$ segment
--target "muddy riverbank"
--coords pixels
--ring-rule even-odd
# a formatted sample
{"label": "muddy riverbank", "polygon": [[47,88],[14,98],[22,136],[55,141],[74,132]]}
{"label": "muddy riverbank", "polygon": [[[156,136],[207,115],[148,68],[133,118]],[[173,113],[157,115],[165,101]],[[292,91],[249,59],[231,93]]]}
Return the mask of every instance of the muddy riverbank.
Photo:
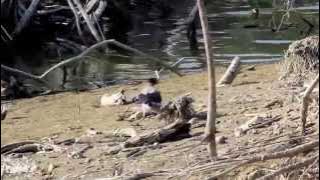
{"label": "muddy riverbank", "polygon": [[[81,143],[75,144],[56,152],[31,154],[25,156],[37,167],[32,172],[16,176],[25,179],[82,179],[115,178],[122,175],[143,172],[154,172],[163,171],[170,172],[173,177],[170,179],[203,179],[210,176],[215,171],[191,175],[184,173],[183,169],[195,166],[198,163],[205,162],[207,158],[207,153],[203,145],[198,146],[203,129],[203,124],[192,128],[191,137],[177,141],[165,143],[156,148],[150,148],[140,155],[131,157],[125,152],[114,155],[106,154],[110,145],[110,139],[103,133],[119,129],[134,128],[138,134],[156,129],[164,126],[164,122],[149,118],[137,121],[119,121],[119,115],[134,106],[97,107],[99,97],[105,93],[113,93],[122,88],[126,89],[129,97],[135,95],[140,89],[142,85],[123,85],[86,92],[76,93],[71,92],[14,101],[10,109],[6,120],[1,122],[1,145],[29,140],[38,141],[58,141],[75,138],[81,139]],[[219,131],[218,135],[227,137],[227,142],[218,146],[219,153],[223,154],[243,146],[247,147],[253,144],[258,144],[271,137],[282,135],[285,139],[296,132],[300,125],[299,118],[299,103],[295,99],[296,91],[288,88],[279,79],[279,64],[257,65],[254,70],[248,70],[244,66],[232,86],[218,88],[217,95],[218,112],[217,127]],[[188,93],[195,99],[194,107],[197,111],[206,110],[207,82],[206,73],[177,77],[173,76],[167,80],[163,80],[158,84],[165,101],[171,100],[178,96]],[[254,131],[242,137],[235,137],[233,129],[251,119],[252,114],[266,114],[271,117],[281,116],[280,120],[268,126]],[[266,168],[275,168],[281,165],[277,160],[257,165],[251,165],[233,173],[229,178],[234,179],[244,178],[262,166]],[[82,158],[74,158],[69,154],[84,147],[87,143],[91,147],[85,151]],[[217,71],[218,79],[226,69],[220,66]],[[186,147],[197,145],[196,149],[188,151]],[[163,179],[163,174],[159,177],[152,177],[149,179]],[[93,130],[101,133],[89,133]],[[281,103],[271,103],[276,100]],[[164,176],[169,178],[170,174]],[[49,173],[47,168],[51,168]],[[181,172],[181,176],[176,173]]]}

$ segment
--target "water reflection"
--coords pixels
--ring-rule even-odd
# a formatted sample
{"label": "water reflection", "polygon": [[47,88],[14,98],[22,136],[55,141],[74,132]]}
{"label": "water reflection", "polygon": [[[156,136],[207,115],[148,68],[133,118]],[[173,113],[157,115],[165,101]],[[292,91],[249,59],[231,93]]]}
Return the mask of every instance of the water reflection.
{"label": "water reflection", "polygon": [[[251,14],[251,8],[245,3],[230,3],[219,1],[215,1],[208,5],[209,29],[213,40],[215,60],[220,63],[226,63],[235,56],[240,56],[242,61],[249,63],[258,63],[279,61],[284,51],[291,41],[304,37],[302,31],[306,28],[304,23],[299,19],[293,24],[286,24],[286,29],[276,33],[271,31],[272,23],[280,23],[278,22],[272,22],[272,17],[278,21],[284,12],[274,12],[269,8],[261,9],[259,17],[255,19]],[[179,28],[191,10],[195,2],[187,0],[180,0],[175,2],[172,14],[166,18],[159,18],[150,12],[145,12],[143,15],[136,13],[132,20],[134,20],[129,32],[119,32],[119,34],[114,34],[115,38],[125,33],[125,42],[134,47],[152,55],[158,57],[169,57],[171,63],[182,57],[190,57],[197,56],[187,60],[180,64],[179,70],[185,73],[190,73],[202,71],[204,66],[204,61],[197,55],[203,55],[202,35],[200,29],[197,30],[198,48],[191,49],[186,33]],[[144,59],[126,54],[120,54],[114,51],[109,51],[107,55],[91,55],[95,57],[53,72],[48,78],[53,86],[70,89],[81,86],[84,84],[92,86],[103,85],[107,82],[115,80],[138,79],[144,79],[154,75],[153,71],[157,66],[148,59]],[[304,17],[314,23],[315,28],[313,33],[319,33],[319,2],[311,3],[301,4],[294,9],[304,13]],[[39,74],[51,65],[47,64],[33,69],[34,72]],[[87,82],[95,82],[94,84]]]}

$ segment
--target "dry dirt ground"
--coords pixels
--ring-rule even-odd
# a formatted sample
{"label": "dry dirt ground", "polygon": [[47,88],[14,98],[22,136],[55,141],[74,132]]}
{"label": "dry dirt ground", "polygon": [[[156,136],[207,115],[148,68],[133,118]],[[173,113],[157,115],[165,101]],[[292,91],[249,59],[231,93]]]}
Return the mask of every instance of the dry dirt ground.
{"label": "dry dirt ground", "polygon": [[[148,179],[205,179],[215,172],[205,172],[193,174],[183,171],[189,167],[209,160],[205,146],[199,144],[204,127],[204,121],[197,127],[192,128],[192,137],[173,142],[162,143],[154,148],[149,148],[139,155],[131,156],[127,151],[114,155],[105,154],[110,146],[122,140],[104,136],[104,132],[109,132],[118,129],[133,128],[139,133],[149,131],[164,126],[164,122],[160,122],[155,119],[148,119],[130,122],[126,121],[120,121],[118,116],[134,105],[111,107],[96,107],[101,94],[118,92],[120,88],[126,88],[128,96],[133,96],[138,93],[142,85],[122,85],[88,92],[74,93],[65,93],[15,101],[8,114],[7,119],[1,122],[1,145],[28,140],[51,142],[55,142],[71,138],[80,138],[80,142],[65,147],[61,151],[29,154],[25,157],[37,166],[32,173],[10,177],[6,175],[3,179],[63,179],[67,180],[80,179],[90,180],[107,179],[116,179],[122,175],[144,172],[153,172],[166,171],[170,172],[163,177],[153,176]],[[219,87],[217,91],[218,116],[217,121],[218,136],[227,136],[227,143],[218,145],[219,155],[241,146],[245,146],[256,143],[271,136],[294,132],[300,127],[299,116],[299,105],[293,94],[294,89],[285,88],[282,82],[278,81],[279,77],[278,65],[257,65],[255,70],[249,71],[244,67],[231,86]],[[206,110],[207,80],[206,73],[179,77],[173,76],[160,82],[158,86],[166,102],[189,92],[195,100],[194,106],[196,110]],[[252,118],[250,114],[264,114],[272,116],[281,115],[281,120],[266,128],[257,129],[249,134],[239,138],[234,136],[234,129]],[[269,169],[276,168],[275,163],[279,161],[252,165],[233,172],[225,179],[246,179],[249,173],[257,169]],[[74,158],[69,154],[89,145],[89,147],[80,158]],[[217,80],[225,70],[225,67],[218,67],[217,72]],[[90,127],[103,134],[97,134],[87,135]],[[276,99],[280,102],[269,107],[265,106]]]}

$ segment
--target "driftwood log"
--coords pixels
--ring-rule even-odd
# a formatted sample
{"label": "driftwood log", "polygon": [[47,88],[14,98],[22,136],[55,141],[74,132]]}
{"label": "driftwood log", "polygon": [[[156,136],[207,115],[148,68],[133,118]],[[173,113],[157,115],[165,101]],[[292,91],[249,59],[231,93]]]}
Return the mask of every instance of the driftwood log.
{"label": "driftwood log", "polygon": [[223,76],[218,83],[218,86],[223,86],[229,84],[231,84],[235,78],[240,68],[241,62],[239,57],[238,56],[234,58],[231,63],[227,70]]}
{"label": "driftwood log", "polygon": [[152,132],[148,132],[129,139],[124,143],[124,147],[127,148],[132,147],[141,146],[145,144],[162,143],[174,138],[180,134],[183,133],[188,133],[190,130],[190,124],[182,120],[178,120],[173,123],[165,127]]}
{"label": "driftwood log", "polygon": [[192,116],[193,112],[192,105],[193,99],[189,95],[185,95],[172,102],[170,102],[162,108],[161,113],[163,114],[167,114],[167,116],[161,116],[164,118],[174,118],[175,120],[174,122],[162,128],[158,129],[154,131],[144,133],[130,138],[122,144],[111,148],[106,154],[116,154],[126,148],[139,147],[139,146],[150,145],[157,143],[161,143],[176,139],[180,136],[190,135],[189,134],[191,126],[188,122]]}
{"label": "driftwood log", "polygon": [[36,153],[40,151],[50,151],[54,150],[53,146],[39,143],[38,142],[30,141],[26,141],[22,142],[14,143],[6,145],[5,145],[1,147],[1,155],[17,154],[30,153]]}
{"label": "driftwood log", "polygon": [[25,142],[11,143],[13,144],[3,145],[1,148],[1,154],[3,154],[9,152],[22,146],[33,144],[34,144],[38,143],[34,141],[23,141]]}

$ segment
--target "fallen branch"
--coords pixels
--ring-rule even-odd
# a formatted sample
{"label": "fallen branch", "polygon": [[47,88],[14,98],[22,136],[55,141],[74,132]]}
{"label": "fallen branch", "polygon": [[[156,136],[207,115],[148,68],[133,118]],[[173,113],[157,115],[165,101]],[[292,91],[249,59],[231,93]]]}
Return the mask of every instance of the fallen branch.
{"label": "fallen branch", "polygon": [[70,157],[74,159],[77,159],[84,158],[84,153],[88,150],[94,147],[90,145],[88,145],[76,151],[74,151],[67,155]]}
{"label": "fallen branch", "polygon": [[295,170],[296,169],[302,168],[308,166],[316,161],[319,157],[319,155],[312,157],[305,160],[301,162],[285,167],[273,172],[270,174],[262,177],[256,180],[271,180],[276,179],[274,178],[284,173]]}
{"label": "fallen branch", "polygon": [[155,176],[159,176],[157,174],[153,173],[139,173],[141,174],[136,174],[130,177],[124,178],[124,180],[139,180],[152,177]]}
{"label": "fallen branch", "polygon": [[232,167],[214,176],[209,178],[209,180],[213,180],[217,178],[221,177],[227,174],[232,171],[248,164],[256,163],[257,162],[270,160],[275,159],[283,158],[288,157],[292,157],[304,152],[309,151],[319,146],[319,140],[316,140],[293,148],[283,151],[270,154],[262,155],[255,156],[243,161],[239,164]]}
{"label": "fallen branch", "polygon": [[284,103],[282,100],[277,99],[275,100],[274,100],[266,104],[264,107],[265,108],[271,109],[272,107],[278,104],[280,107],[283,107]]}
{"label": "fallen branch", "polygon": [[228,84],[231,84],[235,78],[240,68],[240,66],[241,62],[239,57],[237,55],[232,61],[232,62],[222,78],[220,80],[218,83],[218,87],[219,85],[220,87]]}
{"label": "fallen branch", "polygon": [[152,144],[156,142],[157,142],[161,143],[169,140],[171,136],[171,138],[172,138],[179,134],[180,131],[183,131],[188,132],[190,129],[190,125],[183,121],[179,120],[177,120],[177,121],[165,127],[158,130],[152,132],[148,132],[144,134],[134,137],[131,138],[126,141],[123,146],[126,148],[131,147],[141,146],[145,144]]}
{"label": "fallen branch", "polygon": [[22,146],[28,145],[30,144],[34,144],[38,142],[32,141],[23,141],[25,142],[20,142],[11,144],[5,145],[1,147],[1,154],[3,154],[13,150]]}
{"label": "fallen branch", "polygon": [[272,124],[272,123],[280,120],[281,119],[281,115],[280,117],[279,115],[274,117],[268,118],[270,117],[265,117],[257,116],[248,121],[244,124],[239,127],[235,128],[235,136],[238,137],[242,136],[242,135],[246,134],[246,132],[252,129],[262,128],[263,127],[267,125]]}
{"label": "fallen branch", "polygon": [[41,145],[39,144],[33,143],[35,144],[26,144],[22,146],[20,146],[16,148],[6,152],[7,153],[2,153],[5,155],[12,154],[23,153],[27,153],[31,152],[32,153],[36,153],[40,151],[41,149]]}
{"label": "fallen branch", "polygon": [[179,97],[176,101],[172,103],[168,103],[168,105],[161,109],[162,113],[167,113],[169,112],[168,116],[173,117],[176,121],[162,128],[156,130],[132,137],[122,144],[111,148],[106,154],[117,154],[125,148],[140,147],[138,146],[148,145],[156,143],[160,143],[175,139],[181,135],[187,135],[190,131],[191,126],[188,122],[190,115],[190,107],[192,102],[192,98],[185,96]]}
{"label": "fallen branch", "polygon": [[156,176],[163,176],[169,174],[169,172],[163,171],[158,171],[156,172],[145,172],[145,173],[143,172],[131,175],[127,174],[122,176],[116,176],[108,178],[101,178],[95,180],[139,180],[148,178]]}
{"label": "fallen branch", "polygon": [[309,103],[310,96],[314,88],[316,87],[319,82],[319,73],[315,79],[314,79],[312,83],[309,87],[305,92],[303,96],[301,110],[301,115],[302,129],[302,133],[305,133],[306,129],[306,123],[307,115],[308,111]]}
{"label": "fallen branch", "polygon": [[47,83],[47,82],[43,80],[40,76],[32,75],[34,74],[29,73],[13,68],[6,66],[1,64],[1,69],[6,71],[21,75],[22,76],[28,78],[30,78],[37,81],[47,85],[49,87],[50,87]]}

